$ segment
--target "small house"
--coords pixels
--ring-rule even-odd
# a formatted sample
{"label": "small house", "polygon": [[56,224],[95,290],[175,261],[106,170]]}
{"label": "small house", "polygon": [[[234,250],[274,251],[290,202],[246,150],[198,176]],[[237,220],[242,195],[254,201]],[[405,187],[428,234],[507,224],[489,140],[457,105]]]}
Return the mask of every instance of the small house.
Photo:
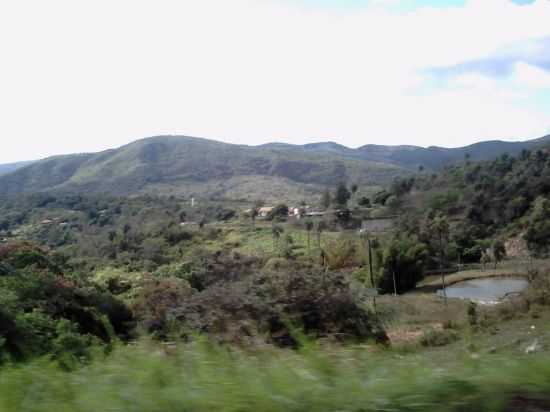
{"label": "small house", "polygon": [[266,218],[274,209],[274,207],[262,207],[258,209],[258,216]]}

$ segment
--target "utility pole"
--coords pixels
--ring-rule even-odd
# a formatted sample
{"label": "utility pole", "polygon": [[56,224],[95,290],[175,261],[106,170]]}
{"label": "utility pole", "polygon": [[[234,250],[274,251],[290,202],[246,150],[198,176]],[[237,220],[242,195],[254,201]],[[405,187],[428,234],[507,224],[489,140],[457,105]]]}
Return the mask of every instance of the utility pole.
{"label": "utility pole", "polygon": [[442,236],[442,232],[440,228],[438,231],[439,235],[440,253],[440,259],[439,266],[441,274],[442,284],[442,288],[444,301],[444,305],[447,306],[447,297],[445,280],[445,276],[443,268],[443,249]]}
{"label": "utility pole", "polygon": [[[371,242],[369,234],[367,232],[368,253],[369,265],[369,269],[371,285],[373,289],[377,290],[374,280],[373,270],[372,259]],[[376,293],[373,297],[373,302],[374,310],[376,313]]]}

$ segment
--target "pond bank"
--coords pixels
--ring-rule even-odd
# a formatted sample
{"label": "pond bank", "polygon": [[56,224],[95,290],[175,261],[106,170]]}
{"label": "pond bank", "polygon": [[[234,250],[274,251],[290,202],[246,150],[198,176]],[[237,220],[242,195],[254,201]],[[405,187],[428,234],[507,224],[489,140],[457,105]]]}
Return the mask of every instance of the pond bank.
{"label": "pond bank", "polygon": [[[527,276],[525,272],[521,272],[517,270],[498,269],[476,270],[472,270],[454,273],[445,276],[445,286],[448,287],[457,283],[477,279],[501,277],[525,277]],[[440,275],[432,275],[421,281],[411,293],[432,293],[443,288],[442,280]]]}

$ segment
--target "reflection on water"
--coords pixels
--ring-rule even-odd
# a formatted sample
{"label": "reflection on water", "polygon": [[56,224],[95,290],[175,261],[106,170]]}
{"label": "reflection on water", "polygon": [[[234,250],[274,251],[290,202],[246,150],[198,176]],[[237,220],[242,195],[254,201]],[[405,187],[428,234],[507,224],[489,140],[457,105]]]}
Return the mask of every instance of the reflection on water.
{"label": "reflection on water", "polygon": [[[457,283],[446,288],[447,297],[452,298],[460,298],[483,302],[494,302],[506,296],[507,294],[521,292],[527,287],[528,283],[526,279],[522,278],[498,277],[490,278],[476,279]],[[442,296],[442,288],[436,292]]]}

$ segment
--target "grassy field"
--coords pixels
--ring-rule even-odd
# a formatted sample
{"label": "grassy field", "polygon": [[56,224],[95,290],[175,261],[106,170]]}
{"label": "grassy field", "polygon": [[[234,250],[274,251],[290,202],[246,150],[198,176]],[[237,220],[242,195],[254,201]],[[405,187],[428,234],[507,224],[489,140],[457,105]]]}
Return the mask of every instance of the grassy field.
{"label": "grassy field", "polygon": [[357,411],[500,411],[527,410],[527,404],[549,403],[547,397],[540,396],[550,392],[550,358],[546,353],[514,358],[497,354],[474,356],[470,353],[458,354],[449,362],[436,364],[424,355],[403,355],[396,352],[368,347],[320,349],[307,345],[299,352],[266,349],[258,353],[244,353],[204,344],[189,345],[167,351],[150,344],[142,344],[136,347],[120,349],[105,359],[100,359],[81,369],[67,373],[44,360],[18,367],[5,367],[0,374],[0,410],[7,412],[62,412],[131,411],[135,412],[198,411],[264,411]]}
{"label": "grassy field", "polygon": [[[266,257],[276,255],[277,243],[273,236],[272,229],[272,222],[262,220],[258,220],[253,228],[250,222],[241,223],[240,225],[228,224],[221,226],[225,230],[225,234],[224,244],[233,248],[236,252],[248,255]],[[307,255],[308,251],[307,231],[299,227],[287,223],[278,225],[284,230],[280,237],[291,236],[294,251],[298,254]],[[326,247],[332,241],[339,238],[342,232],[327,232],[321,233],[321,247]],[[312,253],[317,247],[317,236],[315,231],[310,232],[310,252]]]}

